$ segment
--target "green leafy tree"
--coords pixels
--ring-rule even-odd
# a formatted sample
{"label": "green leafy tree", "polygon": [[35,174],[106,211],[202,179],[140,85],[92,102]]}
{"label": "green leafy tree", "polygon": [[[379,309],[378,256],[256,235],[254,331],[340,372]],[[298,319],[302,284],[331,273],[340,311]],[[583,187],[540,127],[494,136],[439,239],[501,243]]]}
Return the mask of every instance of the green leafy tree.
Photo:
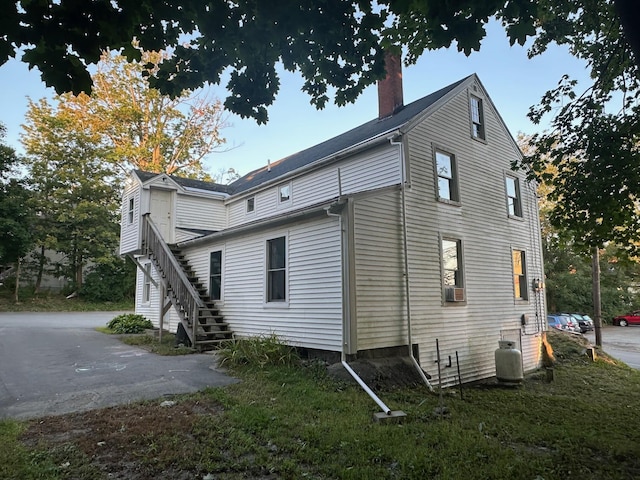
{"label": "green leafy tree", "polygon": [[[17,48],[23,48],[22,60],[41,71],[43,80],[60,92],[88,92],[92,85],[87,65],[97,63],[103,50],[123,50],[129,60],[140,60],[141,52],[130,45],[134,37],[145,50],[174,52],[153,74],[153,85],[172,95],[210,83],[220,84],[223,72],[230,72],[225,108],[244,117],[253,117],[259,122],[267,122],[267,108],[273,101],[280,85],[275,66],[280,63],[287,70],[300,72],[305,81],[303,89],[319,109],[327,103],[331,90],[338,105],[354,101],[361,92],[384,74],[383,49],[391,45],[406,47],[411,63],[427,49],[436,49],[457,43],[458,49],[467,53],[479,49],[488,21],[494,17],[501,21],[511,42],[523,44],[531,36],[536,40],[532,54],[540,53],[551,42],[579,44],[604,27],[612,33],[600,52],[593,50],[588,55],[605,57],[621,44],[614,40],[622,32],[621,17],[630,43],[636,47],[636,62],[640,59],[640,44],[635,34],[640,16],[632,0],[510,0],[506,1],[488,0],[379,0],[375,1],[303,0],[296,2],[214,1],[184,0],[160,4],[151,0],[128,2],[117,0],[39,2],[19,0],[6,6],[0,25],[4,34],[0,39],[0,63],[17,53]],[[597,17],[602,11],[612,12],[611,21],[600,25],[586,20]],[[594,68],[596,76],[607,73]]]}
{"label": "green leafy tree", "polygon": [[[559,241],[558,237],[546,237],[543,242],[545,265],[547,302],[549,312],[572,312],[593,314],[592,291],[592,266],[589,258],[573,249],[570,243]],[[610,245],[600,254],[602,317],[608,319],[633,309],[638,299],[637,289],[640,278],[640,265],[627,259],[615,245]]]}
{"label": "green leafy tree", "polygon": [[[148,81],[143,75],[143,65],[157,65],[167,56],[161,53],[143,52],[141,61],[128,63],[123,56],[104,53],[93,76],[94,88],[91,95],[66,93],[56,98],[55,110],[67,119],[67,128],[90,134],[90,138],[104,153],[104,160],[110,162],[124,175],[132,168],[148,171],[199,177],[204,175],[202,163],[205,157],[226,143],[220,132],[226,126],[225,114],[220,101],[210,100],[206,93],[196,94],[187,90],[172,99],[149,86]],[[32,110],[40,107],[31,104]]]}
{"label": "green leafy tree", "polygon": [[23,181],[17,177],[15,169],[20,165],[20,159],[14,149],[4,143],[5,129],[4,125],[0,123],[0,266],[13,266],[16,278],[15,301],[18,302],[18,289],[20,277],[20,263],[23,258],[30,250],[33,242],[33,237],[31,229],[33,214],[29,207],[29,201],[31,193],[25,186]]}
{"label": "green leafy tree", "polygon": [[41,232],[47,231],[45,236],[38,239],[41,244],[65,255],[65,261],[58,266],[77,289],[83,284],[83,272],[88,262],[102,263],[111,262],[117,245],[119,232],[118,221],[119,193],[112,169],[104,160],[106,153],[90,130],[80,131],[71,127],[73,121],[63,112],[55,112],[43,101],[38,104],[31,104],[22,141],[28,156],[26,160],[31,187],[34,192],[34,204],[37,209]]}

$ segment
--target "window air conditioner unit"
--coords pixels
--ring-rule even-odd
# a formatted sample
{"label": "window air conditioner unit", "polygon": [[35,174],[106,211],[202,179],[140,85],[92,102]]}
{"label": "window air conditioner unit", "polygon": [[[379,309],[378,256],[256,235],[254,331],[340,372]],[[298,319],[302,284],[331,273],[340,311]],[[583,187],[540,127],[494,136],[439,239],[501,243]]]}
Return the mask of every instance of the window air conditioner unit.
{"label": "window air conditioner unit", "polygon": [[450,287],[446,287],[445,292],[446,302],[460,302],[465,301],[465,293],[464,288]]}

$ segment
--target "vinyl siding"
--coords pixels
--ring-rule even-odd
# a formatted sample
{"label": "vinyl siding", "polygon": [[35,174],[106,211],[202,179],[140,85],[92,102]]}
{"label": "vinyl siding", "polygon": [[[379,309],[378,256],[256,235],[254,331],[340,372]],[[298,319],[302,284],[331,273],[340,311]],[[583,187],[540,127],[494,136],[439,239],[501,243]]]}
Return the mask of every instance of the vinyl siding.
{"label": "vinyl siding", "polygon": [[[538,367],[540,331],[535,321],[544,318],[543,295],[537,295],[529,289],[529,302],[514,301],[511,258],[512,247],[526,251],[528,285],[535,278],[542,278],[542,273],[535,190],[525,183],[521,172],[510,172],[510,163],[518,155],[488,101],[483,102],[487,143],[470,139],[470,130],[467,92],[462,92],[409,133],[409,146],[412,184],[407,193],[408,235],[412,310],[413,340],[419,344],[421,364],[432,370],[436,357],[436,338],[439,344],[441,357],[447,360],[458,352],[463,382],[495,375],[494,352],[501,338],[520,333],[525,371]],[[444,304],[443,299],[439,248],[441,235],[462,240],[464,279],[467,302],[463,304]],[[433,161],[433,144],[455,153],[459,178],[460,207],[436,201],[436,188]],[[519,177],[524,214],[522,220],[508,218],[504,180],[506,172]],[[521,332],[520,318],[527,313],[532,323]],[[445,371],[445,383],[454,381],[455,369]]]}
{"label": "vinyl siding", "polygon": [[[151,284],[150,289],[150,302],[143,302],[144,274],[138,267],[136,277],[135,313],[142,315],[153,323],[154,327],[159,328],[160,324],[159,318],[160,300],[160,289]],[[177,313],[172,307],[166,314],[163,323],[163,329],[172,332],[176,332],[180,321]],[[151,270],[153,279],[161,286],[161,279],[153,264]],[[143,266],[150,261],[140,258],[140,262]]]}
{"label": "vinyl siding", "polygon": [[[222,245],[201,246],[183,250],[201,282],[205,282],[208,277],[209,252],[223,248],[223,301],[219,306],[222,314],[238,337],[275,334],[292,345],[328,350],[339,350],[341,346],[342,330],[342,284],[340,234],[339,223],[334,217],[293,225],[288,228],[268,230],[234,239],[229,239]],[[265,303],[266,240],[286,235],[287,241],[287,272],[288,300],[287,304]]]}
{"label": "vinyl siding", "polygon": [[246,213],[246,197],[228,203],[229,213],[229,226],[232,227],[279,213],[302,208],[340,196],[340,184],[344,195],[350,195],[359,192],[373,190],[400,183],[401,179],[401,167],[398,157],[397,147],[386,144],[381,147],[357,154],[349,159],[295,178],[291,182],[291,202],[286,204],[279,204],[279,186],[289,181],[283,181],[255,194],[255,211],[250,214]]}
{"label": "vinyl siding", "polygon": [[223,230],[226,226],[226,209],[222,200],[178,194],[176,204],[176,228],[185,228],[200,229],[216,231]]}
{"label": "vinyl siding", "polygon": [[406,305],[401,214],[401,200],[399,191],[392,191],[374,196],[370,195],[354,202],[354,227],[357,325],[358,351],[382,347],[406,345]]}
{"label": "vinyl siding", "polygon": [[[121,255],[137,251],[140,247],[140,226],[141,204],[141,189],[137,181],[135,181],[126,186],[122,197],[121,214],[120,252]],[[129,199],[134,198],[134,206],[133,223],[129,223],[128,217],[129,213]]]}

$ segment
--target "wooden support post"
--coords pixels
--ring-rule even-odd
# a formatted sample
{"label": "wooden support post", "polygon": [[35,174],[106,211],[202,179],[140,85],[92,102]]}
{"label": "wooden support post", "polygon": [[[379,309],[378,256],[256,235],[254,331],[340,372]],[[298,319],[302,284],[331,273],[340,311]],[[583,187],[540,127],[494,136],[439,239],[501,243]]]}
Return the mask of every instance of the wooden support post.
{"label": "wooden support post", "polygon": [[166,312],[164,303],[166,295],[166,288],[164,282],[160,282],[159,289],[159,332],[158,337],[159,343],[162,343],[162,339],[164,324],[164,316]]}

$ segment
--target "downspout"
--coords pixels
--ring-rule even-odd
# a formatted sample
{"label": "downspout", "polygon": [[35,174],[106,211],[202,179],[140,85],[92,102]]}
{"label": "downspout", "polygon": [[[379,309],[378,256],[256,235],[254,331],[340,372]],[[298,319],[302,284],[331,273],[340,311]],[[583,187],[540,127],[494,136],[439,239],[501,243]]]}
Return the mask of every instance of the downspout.
{"label": "downspout", "polygon": [[[347,371],[356,381],[367,394],[373,399],[386,415],[392,416],[392,411],[373,391],[352,368],[348,364],[345,349],[347,335],[347,322],[343,321],[341,353],[341,362],[343,366]],[[345,260],[346,243],[344,239],[346,235],[342,213],[332,213],[330,207],[326,207],[327,217],[338,217],[341,239],[342,261],[343,283],[343,287],[346,283],[345,277],[348,277],[347,264]],[[349,311],[350,307],[348,304],[349,300],[349,295],[343,295],[343,302],[348,303],[343,307],[343,311]],[[342,196],[340,191],[340,197]]]}
{"label": "downspout", "polygon": [[410,281],[409,272],[407,228],[406,213],[406,198],[405,193],[406,183],[406,167],[404,155],[404,149],[402,141],[398,142],[391,139],[390,144],[399,147],[401,168],[402,175],[400,188],[401,194],[402,217],[403,235],[403,246],[404,260],[406,301],[407,323],[408,351],[410,359],[424,382],[432,393],[433,388],[413,353],[412,330],[411,300],[410,293]]}

